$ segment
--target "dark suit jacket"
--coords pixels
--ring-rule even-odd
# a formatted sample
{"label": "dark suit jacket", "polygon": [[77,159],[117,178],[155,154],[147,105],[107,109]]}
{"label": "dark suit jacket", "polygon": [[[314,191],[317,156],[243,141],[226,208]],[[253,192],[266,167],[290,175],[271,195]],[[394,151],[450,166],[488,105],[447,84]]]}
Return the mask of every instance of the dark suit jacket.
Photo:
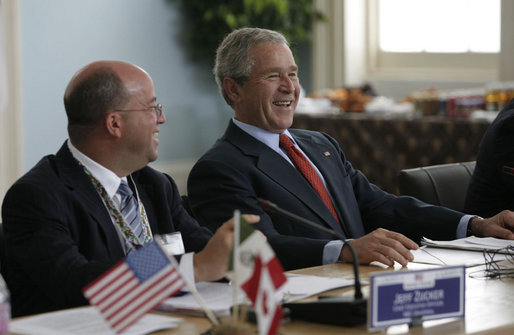
{"label": "dark suit jacket", "polygon": [[[234,209],[239,209],[244,213],[253,213],[262,216],[257,228],[263,231],[286,269],[321,265],[324,245],[333,238],[328,234],[303,225],[280,215],[265,213],[255,201],[256,197],[270,200],[282,208],[308,219],[343,233],[337,222],[320,198],[303,176],[289,163],[274,151],[230,122],[225,134],[194,166],[188,179],[188,193],[192,209],[198,221],[214,231],[232,214]],[[439,239],[455,238],[456,227],[463,214],[445,208],[428,205],[410,197],[399,197],[386,193],[367,181],[365,176],[348,162],[336,141],[327,135],[317,132],[289,129],[298,144],[319,169],[325,180],[341,220],[350,232],[348,238],[357,238],[379,227],[401,232],[417,241],[424,235]]]}
{"label": "dark suit jacket", "polygon": [[506,209],[514,210],[514,98],[505,107],[488,128],[480,144],[475,169],[469,185],[465,203],[465,211],[485,217],[493,216],[501,211]]}
{"label": "dark suit jacket", "polygon": [[[13,185],[7,193],[2,206],[3,226],[5,234],[6,262],[1,267],[10,290],[13,316],[17,316],[88,304],[80,291],[83,287],[124,257],[120,240],[110,216],[103,202],[87,176],[71,154],[65,143],[56,155],[46,156],[33,168]],[[179,192],[171,177],[146,167],[132,175],[145,208],[153,234],[181,231],[186,251],[198,251],[202,249],[212,234],[189,216],[182,206]]]}

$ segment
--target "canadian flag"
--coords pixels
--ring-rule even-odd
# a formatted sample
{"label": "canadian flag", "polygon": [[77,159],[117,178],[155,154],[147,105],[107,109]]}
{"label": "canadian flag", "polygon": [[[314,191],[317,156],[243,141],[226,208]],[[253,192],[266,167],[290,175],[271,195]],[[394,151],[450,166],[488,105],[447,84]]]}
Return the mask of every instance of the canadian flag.
{"label": "canadian flag", "polygon": [[257,316],[258,326],[260,335],[271,335],[276,334],[282,317],[282,308],[276,297],[276,292],[286,283],[287,279],[280,263],[262,233],[255,231],[240,246],[238,262],[240,262],[238,269],[238,274],[241,283],[241,287],[251,301]]}

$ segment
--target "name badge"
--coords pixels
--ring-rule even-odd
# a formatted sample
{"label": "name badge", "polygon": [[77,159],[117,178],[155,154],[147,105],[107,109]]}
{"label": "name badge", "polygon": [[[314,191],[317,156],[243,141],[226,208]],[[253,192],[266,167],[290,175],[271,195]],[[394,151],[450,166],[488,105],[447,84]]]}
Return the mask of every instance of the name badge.
{"label": "name badge", "polygon": [[158,235],[155,236],[155,240],[160,244],[164,251],[168,256],[180,255],[185,253],[185,250],[181,234],[180,232],[174,232],[174,233]]}
{"label": "name badge", "polygon": [[420,325],[422,321],[434,319],[457,317],[464,317],[465,301],[465,266],[460,266],[433,269],[400,271],[371,274],[370,300],[368,314],[368,326],[370,330],[375,330],[398,324],[409,323],[413,325]]}

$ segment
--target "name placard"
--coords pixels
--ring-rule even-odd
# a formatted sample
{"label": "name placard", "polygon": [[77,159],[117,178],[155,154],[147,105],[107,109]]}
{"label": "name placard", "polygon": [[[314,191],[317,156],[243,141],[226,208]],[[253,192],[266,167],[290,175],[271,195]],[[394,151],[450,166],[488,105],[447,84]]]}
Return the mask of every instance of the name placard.
{"label": "name placard", "polygon": [[370,300],[368,306],[368,326],[370,330],[382,329],[392,325],[407,323],[416,324],[420,321],[452,317],[464,317],[465,309],[465,266],[460,266],[422,270],[416,270],[396,271],[371,274]]}
{"label": "name placard", "polygon": [[164,251],[168,256],[181,255],[185,253],[185,250],[181,234],[181,232],[173,232],[173,233],[157,235],[154,236],[155,240],[160,244]]}

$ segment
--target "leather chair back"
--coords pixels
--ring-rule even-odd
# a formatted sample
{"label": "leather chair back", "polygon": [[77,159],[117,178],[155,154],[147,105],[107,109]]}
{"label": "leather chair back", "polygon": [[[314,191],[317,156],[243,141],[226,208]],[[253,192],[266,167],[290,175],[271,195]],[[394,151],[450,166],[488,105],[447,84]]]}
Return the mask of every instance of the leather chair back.
{"label": "leather chair back", "polygon": [[401,170],[398,176],[398,186],[401,195],[409,195],[430,204],[439,205],[459,211],[463,211],[469,181],[473,173],[475,166],[475,161],[467,162],[437,165]]}

